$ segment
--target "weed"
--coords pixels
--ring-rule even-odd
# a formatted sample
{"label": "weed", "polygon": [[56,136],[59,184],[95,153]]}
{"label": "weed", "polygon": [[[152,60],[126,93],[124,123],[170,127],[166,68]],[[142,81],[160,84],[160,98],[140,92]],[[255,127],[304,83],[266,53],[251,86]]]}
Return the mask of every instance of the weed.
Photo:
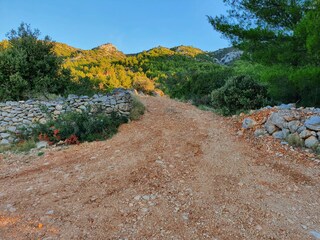
{"label": "weed", "polygon": [[132,99],[133,97],[133,101],[132,105],[133,104],[130,114],[129,118],[131,119],[129,120],[136,120],[140,119],[142,115],[143,115],[145,111],[145,107],[142,102],[141,102],[137,96],[133,96]]}

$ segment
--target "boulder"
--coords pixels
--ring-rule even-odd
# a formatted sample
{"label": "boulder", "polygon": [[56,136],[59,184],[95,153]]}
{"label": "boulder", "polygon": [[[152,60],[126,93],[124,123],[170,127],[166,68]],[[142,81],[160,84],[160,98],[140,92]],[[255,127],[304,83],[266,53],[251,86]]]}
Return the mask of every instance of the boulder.
{"label": "boulder", "polygon": [[287,129],[283,128],[282,131],[284,140],[286,138],[287,138],[290,133],[291,132]]}
{"label": "boulder", "polygon": [[278,112],[273,112],[270,116],[268,120],[267,119],[267,124],[268,122],[282,129],[283,127],[284,129],[287,125],[287,124],[283,116],[283,115]]}
{"label": "boulder", "polygon": [[269,122],[268,121],[265,125],[265,127],[266,131],[270,134],[273,134],[276,130],[277,132],[277,127],[276,126]]}
{"label": "boulder", "polygon": [[307,120],[306,120],[304,125],[309,129],[316,131],[320,131],[320,116],[313,116],[311,117]]}
{"label": "boulder", "polygon": [[300,122],[298,121],[292,121],[288,123],[288,127],[291,133],[295,133],[298,129],[300,125]]}
{"label": "boulder", "polygon": [[298,135],[302,138],[305,139],[311,136],[315,136],[316,135],[315,132],[309,130],[305,130],[303,131]]}
{"label": "boulder", "polygon": [[253,119],[249,118],[245,118],[243,121],[242,126],[242,128],[247,129],[249,129],[255,126],[256,124],[256,123]]}
{"label": "boulder", "polygon": [[278,132],[275,132],[271,135],[276,139],[284,139],[284,136],[282,131],[276,131]]}
{"label": "boulder", "polygon": [[304,126],[300,126],[297,130],[298,135],[299,134],[305,130],[306,130],[306,127]]}
{"label": "boulder", "polygon": [[2,139],[6,139],[10,137],[11,135],[8,133],[1,133],[0,135]]}
{"label": "boulder", "polygon": [[289,109],[294,108],[297,106],[293,103],[289,103],[291,104],[282,104],[278,106],[278,109],[283,109],[281,110],[285,109]]}
{"label": "boulder", "polygon": [[319,143],[318,139],[314,136],[311,136],[305,140],[305,146],[308,148],[314,148],[318,146],[319,144]]}

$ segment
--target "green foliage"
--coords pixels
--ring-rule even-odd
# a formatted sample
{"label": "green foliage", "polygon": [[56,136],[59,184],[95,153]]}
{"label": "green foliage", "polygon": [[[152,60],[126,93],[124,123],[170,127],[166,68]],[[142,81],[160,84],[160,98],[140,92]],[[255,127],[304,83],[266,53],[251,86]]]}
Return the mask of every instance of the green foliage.
{"label": "green foliage", "polygon": [[304,147],[304,143],[303,139],[301,139],[298,133],[296,133],[288,135],[287,139],[286,139],[289,145],[291,146],[300,147]]}
{"label": "green foliage", "polygon": [[144,113],[145,111],[145,107],[141,101],[139,100],[137,96],[133,96],[133,103],[132,108],[130,112],[130,117],[129,115],[130,120],[139,120]]}
{"label": "green foliage", "polygon": [[79,142],[88,141],[103,140],[108,138],[115,134],[120,124],[127,122],[127,118],[122,117],[118,116],[114,113],[109,116],[105,115],[105,113],[73,112],[68,112],[63,114],[62,114],[56,119],[52,119],[43,124],[39,123],[32,129],[32,135],[35,139],[48,141],[51,143],[62,141],[60,140],[65,141],[70,144],[74,144]]}
{"label": "green foliage", "polygon": [[36,144],[34,140],[32,139],[28,139],[30,140],[25,140],[18,143],[8,145],[4,145],[0,146],[0,153],[9,152],[7,151],[18,153],[24,153],[28,152],[32,149],[36,147]]}
{"label": "green foliage", "polygon": [[212,103],[213,107],[217,108],[221,110],[223,114],[227,115],[234,114],[240,111],[242,111],[259,108],[265,105],[268,101],[267,91],[266,87],[258,83],[248,76],[236,76],[238,77],[233,77],[227,80],[224,86],[216,90],[212,91],[211,95]]}
{"label": "green foliage", "polygon": [[296,29],[301,21],[310,10],[310,0],[289,1],[285,0],[274,1],[242,0],[224,0],[231,8],[227,16],[208,17],[209,21],[215,29],[231,40],[234,45],[246,51],[251,59],[265,64],[282,63],[297,65],[301,64],[301,60],[305,55],[304,47],[301,43],[299,34],[296,34]]}
{"label": "green foliage", "polygon": [[305,106],[320,106],[319,94],[320,92],[320,68],[316,66],[310,65],[295,67],[277,64],[277,65],[265,66],[260,64],[244,61],[235,62],[234,69],[235,74],[246,74],[261,82],[267,86],[270,97],[277,103],[286,103],[293,102]]}
{"label": "green foliage", "polygon": [[47,93],[63,93],[65,88],[68,83],[69,79],[68,71],[62,71],[61,67],[62,59],[56,56],[53,52],[53,45],[49,37],[46,36],[43,40],[39,40],[40,33],[39,30],[32,30],[29,25],[22,23],[17,31],[13,30],[7,34],[8,38],[8,46],[0,51],[0,100],[17,100],[29,98],[35,93],[41,93],[45,95]]}

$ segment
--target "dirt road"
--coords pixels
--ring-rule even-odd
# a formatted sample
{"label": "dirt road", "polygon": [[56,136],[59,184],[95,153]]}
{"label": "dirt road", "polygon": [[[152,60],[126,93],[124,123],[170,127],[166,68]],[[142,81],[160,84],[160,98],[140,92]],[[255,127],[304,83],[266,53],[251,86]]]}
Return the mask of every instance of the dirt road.
{"label": "dirt road", "polygon": [[276,155],[262,147],[261,142],[249,143],[236,135],[232,125],[232,121],[198,109],[193,106],[164,98],[147,97],[141,100],[146,104],[148,110],[142,119],[122,126],[119,133],[108,141],[81,144],[57,151],[46,151],[44,156],[29,155],[21,157],[0,155],[0,239],[195,239],[316,239],[312,234],[316,235],[320,230],[320,166],[308,160],[295,160],[293,154],[286,156]]}

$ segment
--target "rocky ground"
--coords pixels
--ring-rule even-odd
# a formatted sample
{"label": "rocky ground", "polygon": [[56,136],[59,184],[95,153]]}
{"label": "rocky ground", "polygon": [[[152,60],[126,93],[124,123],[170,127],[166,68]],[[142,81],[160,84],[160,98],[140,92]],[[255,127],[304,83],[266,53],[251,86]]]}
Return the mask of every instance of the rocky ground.
{"label": "rocky ground", "polygon": [[241,123],[235,119],[227,119],[198,109],[191,105],[164,98],[145,97],[144,101],[148,110],[141,120],[124,125],[120,128],[120,132],[109,141],[86,143],[66,148],[48,149],[42,157],[34,153],[25,156],[8,154],[0,155],[0,239],[210,239],[318,239],[320,230],[320,167],[313,154],[291,148],[274,141],[273,137],[255,138],[244,130],[240,135]]}

